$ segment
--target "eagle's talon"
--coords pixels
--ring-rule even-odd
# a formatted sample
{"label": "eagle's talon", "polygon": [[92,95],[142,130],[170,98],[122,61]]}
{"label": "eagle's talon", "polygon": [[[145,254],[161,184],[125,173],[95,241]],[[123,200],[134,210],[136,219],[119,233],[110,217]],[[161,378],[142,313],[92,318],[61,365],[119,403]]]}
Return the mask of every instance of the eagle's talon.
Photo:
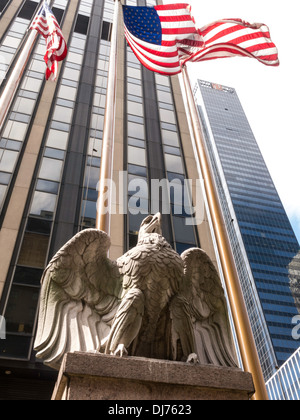
{"label": "eagle's talon", "polygon": [[128,352],[125,347],[124,344],[120,344],[117,348],[113,354],[114,356],[118,356],[122,358],[123,357],[128,355]]}
{"label": "eagle's talon", "polygon": [[187,361],[188,364],[192,364],[194,365],[199,364],[199,360],[197,354],[193,353],[189,355]]}

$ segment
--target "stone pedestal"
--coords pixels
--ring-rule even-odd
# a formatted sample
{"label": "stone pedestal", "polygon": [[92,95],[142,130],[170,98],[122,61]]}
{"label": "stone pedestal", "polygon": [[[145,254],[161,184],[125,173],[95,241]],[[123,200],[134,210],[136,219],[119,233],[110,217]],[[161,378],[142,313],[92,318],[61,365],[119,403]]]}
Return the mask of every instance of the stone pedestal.
{"label": "stone pedestal", "polygon": [[190,365],[183,363],[133,357],[121,358],[107,355],[84,353],[70,353],[65,356],[53,395],[52,400],[111,400],[116,401],[127,400],[247,400],[255,393],[251,375],[238,369],[226,368],[211,366]]}

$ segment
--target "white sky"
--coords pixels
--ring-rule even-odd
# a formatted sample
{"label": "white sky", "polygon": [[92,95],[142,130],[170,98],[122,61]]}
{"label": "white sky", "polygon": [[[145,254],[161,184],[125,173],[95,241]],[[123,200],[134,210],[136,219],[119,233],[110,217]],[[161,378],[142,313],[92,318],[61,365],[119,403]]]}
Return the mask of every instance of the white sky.
{"label": "white sky", "polygon": [[[200,28],[216,20],[227,18],[239,18],[252,23],[256,22],[263,23],[269,26],[272,39],[279,51],[280,67],[268,67],[254,59],[240,58],[221,59],[205,62],[188,64],[189,72],[193,85],[197,78],[229,86],[235,88],[278,191],[300,242],[300,137],[299,133],[300,113],[299,101],[300,97],[300,87],[299,72],[300,68],[299,39],[299,0],[287,0],[286,4],[278,0],[253,0],[249,1],[233,0],[187,0],[192,6],[192,13],[195,18],[197,26]],[[164,3],[176,3],[176,0],[164,0]]]}

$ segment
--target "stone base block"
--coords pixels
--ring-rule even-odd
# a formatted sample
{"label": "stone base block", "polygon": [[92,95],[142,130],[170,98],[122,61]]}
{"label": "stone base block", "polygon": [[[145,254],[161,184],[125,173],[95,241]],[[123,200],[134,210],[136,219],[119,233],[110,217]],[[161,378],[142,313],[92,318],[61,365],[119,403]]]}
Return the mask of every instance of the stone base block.
{"label": "stone base block", "polygon": [[133,357],[120,358],[108,355],[85,353],[70,353],[65,356],[53,395],[52,400],[112,400],[116,401],[125,400],[217,400],[248,400],[254,394],[254,387],[251,374],[242,371],[238,369],[218,367],[207,365],[190,365],[183,363]]}

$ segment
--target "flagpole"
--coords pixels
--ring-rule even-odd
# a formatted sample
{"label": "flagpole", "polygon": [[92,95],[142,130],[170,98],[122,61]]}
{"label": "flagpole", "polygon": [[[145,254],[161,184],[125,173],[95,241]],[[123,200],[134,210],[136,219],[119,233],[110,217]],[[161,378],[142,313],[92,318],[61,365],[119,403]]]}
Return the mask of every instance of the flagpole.
{"label": "flagpole", "polygon": [[35,44],[36,39],[38,35],[38,32],[32,30],[24,46],[19,58],[7,83],[4,89],[0,99],[0,133],[3,127],[3,126],[11,105],[13,101],[18,87],[22,77],[27,65],[29,58]]}
{"label": "flagpole", "polygon": [[214,230],[223,271],[232,312],[241,355],[245,371],[252,373],[256,393],[253,398],[259,400],[269,400],[262,372],[254,339],[247,312],[234,260],[232,253],[220,204],[208,156],[195,102],[186,64],[181,66],[187,100],[191,116],[192,125],[201,169],[204,180],[205,189]]}
{"label": "flagpole", "polygon": [[110,212],[111,200],[111,188],[113,165],[114,139],[116,103],[117,67],[117,46],[118,24],[120,6],[121,0],[115,0],[115,4],[114,13],[110,57],[108,75],[108,79],[107,92],[104,123],[101,161],[100,176],[98,187],[98,196],[96,222],[96,228],[110,234],[110,222],[111,216]]}
{"label": "flagpole", "polygon": [[[15,65],[12,73],[6,85],[0,98],[0,133],[3,128],[4,123],[15,96],[17,90],[27,65],[36,40],[38,36],[38,31],[32,31],[29,28],[26,32],[30,31],[29,36]],[[41,4],[37,12],[34,16],[33,19],[37,16],[43,6],[44,3],[49,3],[45,0],[42,0]],[[30,28],[31,24],[30,23],[29,27]]]}

